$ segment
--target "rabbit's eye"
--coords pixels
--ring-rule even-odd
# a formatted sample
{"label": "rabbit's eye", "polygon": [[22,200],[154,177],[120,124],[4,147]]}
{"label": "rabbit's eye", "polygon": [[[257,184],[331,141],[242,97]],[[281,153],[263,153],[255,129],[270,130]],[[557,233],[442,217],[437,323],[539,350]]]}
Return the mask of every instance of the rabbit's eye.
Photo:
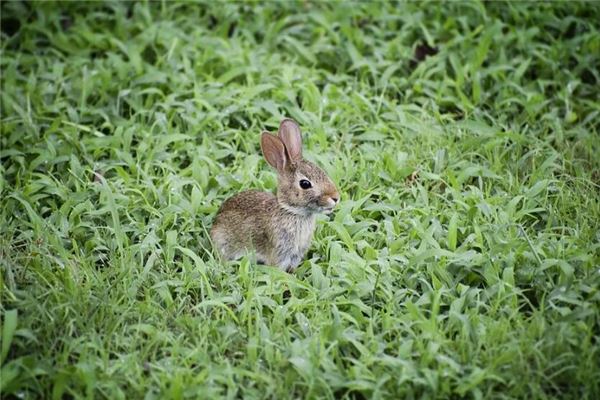
{"label": "rabbit's eye", "polygon": [[301,179],[299,183],[301,188],[305,190],[311,188],[312,186],[311,182],[305,179]]}

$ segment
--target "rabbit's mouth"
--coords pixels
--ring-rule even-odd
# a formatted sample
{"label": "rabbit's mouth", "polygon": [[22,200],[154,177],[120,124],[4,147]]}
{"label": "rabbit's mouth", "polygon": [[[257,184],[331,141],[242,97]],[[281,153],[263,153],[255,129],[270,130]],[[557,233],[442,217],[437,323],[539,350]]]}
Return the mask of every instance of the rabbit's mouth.
{"label": "rabbit's mouth", "polygon": [[325,206],[321,205],[318,207],[318,211],[322,214],[327,215],[332,215],[335,209],[335,205],[331,206]]}
{"label": "rabbit's mouth", "polygon": [[316,202],[316,204],[318,211],[319,212],[327,215],[332,214],[337,204],[337,198],[335,201],[331,199],[327,198],[325,200],[321,199]]}
{"label": "rabbit's mouth", "polygon": [[325,214],[326,215],[332,214],[334,210],[334,207],[321,207],[321,213]]}

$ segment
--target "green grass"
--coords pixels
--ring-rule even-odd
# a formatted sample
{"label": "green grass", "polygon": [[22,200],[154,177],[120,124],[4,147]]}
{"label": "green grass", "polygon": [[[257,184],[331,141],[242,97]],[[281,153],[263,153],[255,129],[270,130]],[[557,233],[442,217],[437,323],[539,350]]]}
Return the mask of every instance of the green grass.
{"label": "green grass", "polygon": [[[598,398],[600,394],[600,44],[599,3],[237,3],[196,5],[172,3],[38,3],[2,2],[0,240],[2,320],[1,382],[2,398],[318,398]],[[320,218],[311,251],[293,276],[246,260],[224,265],[216,261],[206,232],[222,200],[247,187],[274,191],[276,179],[259,152],[259,132],[275,129],[282,117],[293,117],[303,126],[307,156],[324,167],[342,190],[342,203],[332,219]],[[414,60],[429,49],[430,57]]]}

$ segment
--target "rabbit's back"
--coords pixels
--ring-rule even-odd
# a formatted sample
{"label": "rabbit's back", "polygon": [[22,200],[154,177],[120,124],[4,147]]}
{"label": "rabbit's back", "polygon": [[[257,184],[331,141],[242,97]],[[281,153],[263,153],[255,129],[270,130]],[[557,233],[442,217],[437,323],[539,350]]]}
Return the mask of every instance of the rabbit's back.
{"label": "rabbit's back", "polygon": [[277,208],[277,199],[272,193],[257,191],[244,191],[226,200],[221,207],[211,229],[211,238],[220,252],[226,259],[233,260],[240,258],[245,252],[251,249],[255,249],[258,262],[269,262],[272,238],[269,233],[272,229],[269,229],[272,211]]}

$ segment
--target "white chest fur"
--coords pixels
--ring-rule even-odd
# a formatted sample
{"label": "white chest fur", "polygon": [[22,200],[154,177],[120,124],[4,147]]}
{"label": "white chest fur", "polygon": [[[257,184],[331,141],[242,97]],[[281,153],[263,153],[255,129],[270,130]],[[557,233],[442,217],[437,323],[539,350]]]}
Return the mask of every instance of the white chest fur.
{"label": "white chest fur", "polygon": [[315,220],[314,216],[308,216],[292,215],[288,214],[283,220],[280,220],[281,224],[277,229],[276,246],[276,258],[281,268],[289,271],[295,269],[302,260],[310,244],[315,226]]}

